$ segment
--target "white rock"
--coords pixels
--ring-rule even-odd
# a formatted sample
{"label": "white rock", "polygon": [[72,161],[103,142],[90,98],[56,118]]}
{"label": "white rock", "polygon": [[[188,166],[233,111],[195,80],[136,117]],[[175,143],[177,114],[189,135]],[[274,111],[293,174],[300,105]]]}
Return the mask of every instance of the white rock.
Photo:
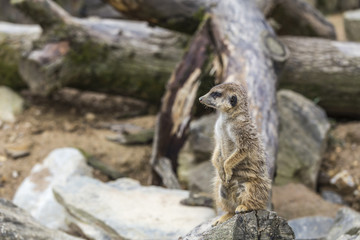
{"label": "white rock", "polygon": [[173,190],[152,186],[146,187],[140,185],[137,181],[129,179],[122,179],[106,184],[92,178],[81,176],[72,177],[65,185],[59,185],[54,188],[54,192],[58,201],[65,206],[72,216],[76,217],[82,224],[86,223],[93,226],[96,226],[103,231],[107,232],[110,239],[119,239],[123,238],[130,239],[176,239],[180,236],[185,234],[199,224],[213,218],[215,215],[213,210],[205,207],[194,207],[184,206],[180,204],[180,200],[188,197],[188,191],[180,190]]}
{"label": "white rock", "polygon": [[24,102],[22,98],[19,95],[9,88],[4,86],[0,86],[0,119],[4,121],[10,122],[14,122],[16,119],[16,115],[22,112],[24,107]]}
{"label": "white rock", "polygon": [[55,200],[52,189],[55,184],[63,184],[72,176],[91,176],[91,169],[86,164],[86,159],[79,150],[71,148],[63,148],[52,151],[41,164],[36,164],[33,168],[29,177],[24,180],[18,189],[14,197],[13,202],[30,213],[37,220],[44,225],[52,229],[66,229],[65,218],[66,212],[62,206]]}

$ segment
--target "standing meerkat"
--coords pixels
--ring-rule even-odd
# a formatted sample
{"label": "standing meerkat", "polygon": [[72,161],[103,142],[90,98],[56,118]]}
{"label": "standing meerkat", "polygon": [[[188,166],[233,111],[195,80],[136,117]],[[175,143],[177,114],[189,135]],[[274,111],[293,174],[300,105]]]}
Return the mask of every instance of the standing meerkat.
{"label": "standing meerkat", "polygon": [[217,109],[220,113],[215,125],[215,141],[216,145],[211,160],[217,172],[215,179],[215,189],[214,193],[217,206],[222,208],[227,213],[218,219],[214,224],[222,223],[230,218],[236,213],[260,209],[265,209],[268,201],[269,193],[271,186],[271,182],[267,175],[264,148],[257,131],[255,125],[251,119],[248,107],[247,92],[243,86],[233,83],[224,83],[214,87],[205,95],[199,98],[199,101],[206,106]]}

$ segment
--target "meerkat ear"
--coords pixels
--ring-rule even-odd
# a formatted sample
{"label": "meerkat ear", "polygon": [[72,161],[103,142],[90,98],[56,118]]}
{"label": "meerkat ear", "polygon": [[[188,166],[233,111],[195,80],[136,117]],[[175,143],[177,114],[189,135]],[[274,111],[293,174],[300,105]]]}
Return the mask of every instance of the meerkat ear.
{"label": "meerkat ear", "polygon": [[238,96],[235,95],[231,96],[230,101],[231,106],[234,107],[237,103],[237,97]]}

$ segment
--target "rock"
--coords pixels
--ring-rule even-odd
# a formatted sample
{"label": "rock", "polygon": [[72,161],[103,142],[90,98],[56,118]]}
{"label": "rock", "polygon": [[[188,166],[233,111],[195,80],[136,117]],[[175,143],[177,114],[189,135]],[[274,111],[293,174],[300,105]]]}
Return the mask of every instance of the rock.
{"label": "rock", "polygon": [[107,136],[107,139],[111,141],[117,142],[121,144],[127,145],[144,144],[148,144],[152,142],[154,135],[154,129],[145,129],[138,132],[129,134],[122,134],[120,133],[116,135],[113,135]]}
{"label": "rock", "polygon": [[[91,225],[97,229],[97,234],[105,232],[108,239],[175,239],[188,232],[197,225],[216,216],[213,210],[205,207],[190,207],[181,205],[180,200],[188,196],[188,192],[183,190],[171,190],[153,186],[145,187],[140,185],[137,181],[125,178],[105,184],[95,179],[83,176],[77,176],[68,180],[66,184],[57,186],[53,189],[58,201],[62,204],[77,221],[73,221],[71,225],[78,225],[79,220],[83,224]],[[86,232],[86,228],[82,228],[86,236],[90,238],[92,233]]]}
{"label": "rock", "polygon": [[189,139],[188,139],[190,151],[195,154],[196,160],[198,162],[209,160],[214,149],[214,129],[215,123],[217,119],[217,114],[209,114],[211,115],[206,115],[196,120],[191,122],[190,126],[190,130]]}
{"label": "rock", "polygon": [[288,223],[294,232],[296,239],[304,239],[302,240],[311,239],[321,239],[326,237],[330,229],[334,222],[333,218],[319,216],[315,216],[313,217],[307,217],[290,220]]}
{"label": "rock", "polygon": [[0,231],[0,239],[7,240],[46,240],[50,239],[55,240],[80,240],[80,238],[77,238],[56,230],[51,230],[43,226],[39,223],[32,217],[26,212],[9,201],[4,199],[0,199],[0,220],[1,224]]}
{"label": "rock", "polygon": [[299,182],[303,183],[309,187],[315,190],[318,173],[325,148],[327,139],[327,133],[330,127],[325,112],[319,107],[301,95],[289,90],[280,90],[277,94],[280,121],[279,142],[279,146],[277,160],[277,175],[275,179],[275,183],[280,185],[292,182]]}
{"label": "rock", "polygon": [[335,175],[335,176],[330,179],[330,183],[334,185],[343,192],[346,193],[352,192],[356,189],[356,185],[354,179],[351,175],[347,170],[343,170],[339,172]]}
{"label": "rock", "polygon": [[193,168],[189,170],[188,183],[189,189],[192,191],[198,191],[202,192],[211,193],[213,192],[213,180],[215,176],[215,170],[210,161],[206,161],[204,162],[199,164]]}
{"label": "rock", "polygon": [[0,86],[0,120],[1,120],[9,122],[15,122],[16,118],[16,115],[20,114],[23,111],[24,107],[24,101],[19,95],[9,88],[4,86]]}
{"label": "rock", "polygon": [[287,240],[294,239],[294,233],[287,223],[285,219],[277,216],[275,212],[271,212],[264,210],[260,210],[236,215],[227,221],[214,227],[210,226],[214,220],[204,223],[198,226],[185,236],[179,239],[184,240],[233,240],[245,239],[248,240],[255,240],[259,239],[264,240],[276,239],[278,240],[282,239]]}
{"label": "rock", "polygon": [[327,201],[337,204],[340,204],[345,205],[345,202],[341,196],[335,192],[327,190],[322,190],[321,193],[322,198]]}
{"label": "rock", "polygon": [[33,143],[29,141],[25,141],[25,142],[8,145],[5,146],[5,151],[8,156],[15,159],[27,156],[30,154],[31,149],[33,145]]}
{"label": "rock", "polygon": [[82,175],[91,176],[91,169],[86,164],[86,160],[82,153],[79,150],[71,148],[61,148],[53,151],[46,157],[42,164],[36,164],[31,171],[30,175],[25,179],[17,190],[13,199],[14,203],[28,211],[34,218],[47,227],[54,229],[66,229],[65,219],[66,213],[64,209],[54,198],[52,189],[54,185],[63,183],[72,176]]}
{"label": "rock", "polygon": [[[341,208],[338,212],[335,219],[335,222],[330,231],[326,239],[329,240],[337,240],[342,237],[344,239],[349,239],[348,237],[352,236],[356,236],[359,237],[360,235],[358,234],[360,230],[360,213],[357,212],[349,208]],[[344,236],[344,234],[348,235],[350,236]]]}
{"label": "rock", "polygon": [[278,214],[278,215],[287,219],[291,219],[303,217],[314,216],[322,216],[335,217],[336,213],[341,206],[336,204],[331,203],[324,200],[320,196],[309,189],[305,186],[301,184],[296,184],[292,183],[284,186],[274,186],[273,189],[272,200],[274,205],[274,209]]}
{"label": "rock", "polygon": [[360,41],[360,10],[353,10],[351,11],[346,11],[344,14],[344,24],[345,28],[346,36],[349,41]]}

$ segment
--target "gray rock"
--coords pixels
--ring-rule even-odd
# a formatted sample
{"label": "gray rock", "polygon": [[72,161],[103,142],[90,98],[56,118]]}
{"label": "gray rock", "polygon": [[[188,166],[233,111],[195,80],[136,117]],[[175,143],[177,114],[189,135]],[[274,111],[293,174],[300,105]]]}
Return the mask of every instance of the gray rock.
{"label": "gray rock", "polygon": [[360,41],[360,10],[355,10],[351,11],[346,11],[344,14],[344,21],[346,36],[349,41]]}
{"label": "gray rock", "polygon": [[271,212],[264,210],[260,210],[236,215],[222,224],[212,227],[211,225],[214,220],[202,224],[198,226],[185,236],[179,239],[186,240],[237,240],[242,239],[251,240],[255,240],[259,239],[266,240],[274,239],[279,240],[289,240],[294,239],[294,234],[291,228],[283,218],[277,216],[275,212]]}
{"label": "gray rock", "polygon": [[79,240],[81,239],[69,235],[59,231],[48,229],[39,223],[26,212],[9,201],[4,199],[0,199],[0,239],[5,240],[50,240],[48,239],[57,240]]}
{"label": "gray rock", "polygon": [[23,110],[24,106],[24,101],[19,95],[9,88],[4,86],[0,86],[0,120],[6,121],[9,122],[14,122],[16,119],[16,115],[20,114]]}
{"label": "gray rock", "polygon": [[335,192],[327,190],[322,190],[321,193],[322,198],[325,200],[333,203],[345,205],[346,203],[340,195]]}
{"label": "gray rock", "polygon": [[277,176],[274,183],[282,185],[291,182],[301,182],[313,189],[315,188],[322,157],[325,147],[327,135],[330,126],[325,113],[322,109],[301,95],[289,90],[282,90],[277,93],[280,120],[279,145],[277,160]]}
{"label": "gray rock", "polygon": [[[174,239],[188,232],[198,224],[214,217],[214,210],[203,207],[190,207],[181,205],[180,200],[188,196],[188,191],[180,190],[172,190],[154,186],[144,187],[140,185],[137,181],[129,179],[122,179],[106,184],[92,178],[81,176],[77,176],[68,180],[66,184],[57,186],[53,189],[58,201],[78,220],[71,223],[75,226],[79,221],[97,228],[97,234],[106,232],[106,236],[111,239]],[[88,236],[85,228],[83,228],[87,237]]]}
{"label": "gray rock", "polygon": [[334,224],[330,230],[330,231],[326,239],[329,240],[338,240],[339,238],[348,239],[353,239],[351,238],[355,236],[357,237],[359,236],[360,226],[360,213],[359,213],[354,210],[344,207],[346,208],[341,208],[338,212],[336,216]]}
{"label": "gray rock", "polygon": [[86,164],[86,160],[82,153],[79,150],[71,148],[63,148],[52,151],[41,164],[36,164],[33,168],[29,176],[25,179],[17,190],[13,199],[14,203],[28,211],[31,215],[41,223],[46,226],[53,229],[66,229],[65,219],[66,215],[66,212],[62,206],[55,200],[52,189],[54,185],[64,183],[72,176],[82,175],[91,176],[91,169]]}
{"label": "gray rock", "polygon": [[191,190],[209,193],[213,193],[213,180],[215,176],[215,170],[210,161],[206,161],[206,162],[201,163],[196,166],[189,171],[188,182],[189,189]]}
{"label": "gray rock", "polygon": [[288,223],[294,232],[296,240],[297,239],[316,239],[325,238],[334,222],[334,220],[333,219],[328,217],[314,216],[315,217],[306,217],[290,220]]}
{"label": "gray rock", "polygon": [[214,132],[214,126],[217,118],[217,114],[209,114],[211,115],[206,115],[192,122],[190,126],[190,133],[188,142],[189,142],[190,151],[194,153],[197,161],[198,162],[209,160],[214,149],[214,138],[213,140]]}

